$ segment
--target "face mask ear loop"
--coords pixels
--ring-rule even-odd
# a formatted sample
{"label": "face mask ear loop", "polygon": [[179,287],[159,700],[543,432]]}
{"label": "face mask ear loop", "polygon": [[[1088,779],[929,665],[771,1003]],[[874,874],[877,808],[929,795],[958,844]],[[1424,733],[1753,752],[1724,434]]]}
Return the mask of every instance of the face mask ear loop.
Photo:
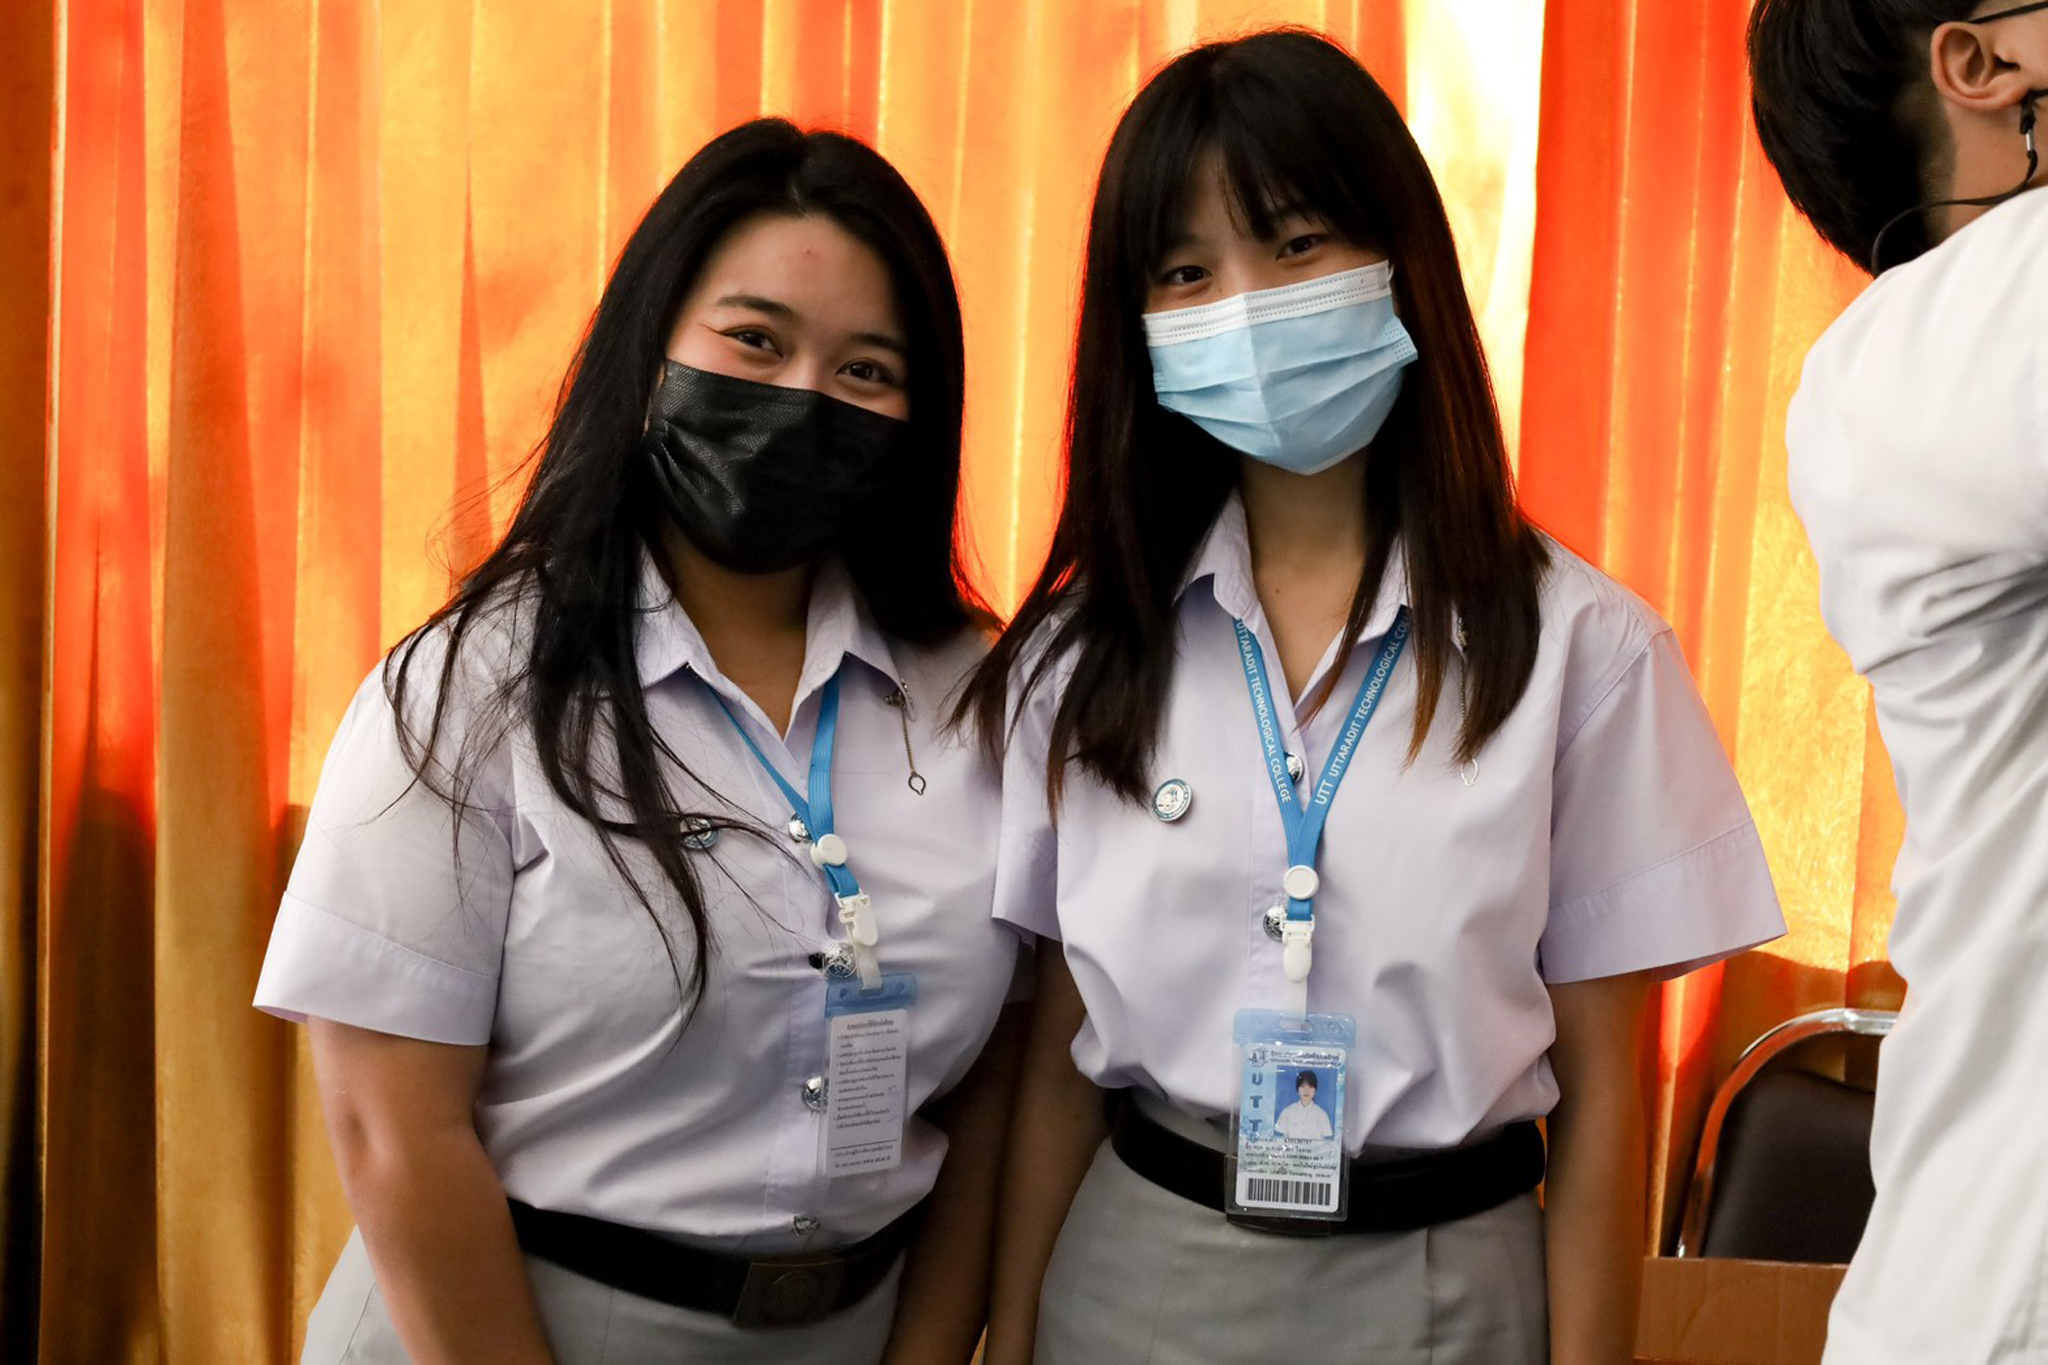
{"label": "face mask ear loop", "polygon": [[2014,198],[2029,188],[2039,168],[2040,159],[2036,141],[2037,101],[2048,94],[2048,90],[2029,90],[2023,98],[2020,131],[2024,140],[2028,161],[2027,170],[2017,185],[2005,192],[1987,196],[1936,201],[1904,210],[1886,222],[1873,240],[1869,261],[1870,273],[1875,277],[1883,272],[1882,248],[1887,237],[1895,227],[1908,219],[1949,207],[1992,207]]}

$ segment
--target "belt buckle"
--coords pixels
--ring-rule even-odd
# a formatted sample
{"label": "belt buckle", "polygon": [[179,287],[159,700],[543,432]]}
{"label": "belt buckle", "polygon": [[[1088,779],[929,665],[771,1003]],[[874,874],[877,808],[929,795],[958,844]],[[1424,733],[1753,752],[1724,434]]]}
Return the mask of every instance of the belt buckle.
{"label": "belt buckle", "polygon": [[740,1328],[794,1327],[816,1323],[834,1311],[846,1271],[846,1261],[833,1257],[752,1262],[729,1320]]}
{"label": "belt buckle", "polygon": [[1231,1211],[1226,1210],[1225,1216],[1228,1223],[1239,1228],[1264,1234],[1300,1238],[1314,1238],[1331,1236],[1342,1230],[1343,1224],[1335,1220],[1291,1217]]}

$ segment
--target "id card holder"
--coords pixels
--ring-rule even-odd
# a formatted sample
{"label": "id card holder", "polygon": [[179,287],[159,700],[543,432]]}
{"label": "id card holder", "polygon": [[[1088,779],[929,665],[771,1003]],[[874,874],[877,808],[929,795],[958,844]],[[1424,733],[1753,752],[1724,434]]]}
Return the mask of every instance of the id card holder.
{"label": "id card holder", "polygon": [[818,1167],[827,1178],[892,1171],[900,1165],[907,1112],[907,1066],[911,1010],[917,998],[916,976],[908,973],[883,973],[878,988],[865,989],[858,979],[826,981],[825,1016],[827,1022],[826,1101]]}
{"label": "id card holder", "polygon": [[1233,1116],[1225,1198],[1226,1214],[1235,1221],[1303,1223],[1303,1232],[1343,1221],[1348,1212],[1348,1170],[1343,1144],[1348,1056],[1356,1040],[1356,1021],[1345,1015],[1294,1015],[1278,1011],[1246,1009],[1236,1015],[1234,1028],[1239,1080],[1238,1100]]}

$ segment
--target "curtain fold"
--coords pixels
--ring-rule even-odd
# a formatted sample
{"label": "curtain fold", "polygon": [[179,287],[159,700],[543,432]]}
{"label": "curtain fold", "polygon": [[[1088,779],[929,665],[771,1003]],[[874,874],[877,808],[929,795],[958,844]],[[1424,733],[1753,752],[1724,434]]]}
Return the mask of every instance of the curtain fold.
{"label": "curtain fold", "polygon": [[1779,944],[1687,978],[1661,992],[1655,1092],[1659,1243],[1671,1239],[1704,1103],[1741,1048],[1776,1022],[1809,1009],[1843,1004],[1896,1005],[1897,981],[1878,959],[1892,907],[1887,885],[1900,827],[1896,801],[1869,715],[1868,694],[1820,624],[1816,570],[1786,496],[1783,420],[1805,350],[1863,282],[1795,217],[1762,156],[1749,121],[1743,39],[1750,0],[1617,5],[1608,0],[1548,0],[1520,471],[1525,505],[1547,529],[1645,596],[1674,626],[1752,804],[1792,930]]}
{"label": "curtain fold", "polygon": [[0,465],[0,620],[18,642],[0,677],[0,1087],[0,1354],[21,1359],[39,1306],[41,1360],[287,1360],[348,1226],[299,1033],[248,1008],[268,928],[328,740],[356,683],[504,527],[561,378],[611,262],[653,193],[714,132],[766,111],[872,138],[924,197],[951,247],[969,333],[965,521],[984,592],[1007,608],[1031,582],[1051,529],[1080,259],[1093,177],[1115,116],[1148,72],[1192,41],[1283,21],[1325,30],[1357,52],[1408,112],[1448,199],[1532,512],[1563,539],[1646,596],[1674,622],[1756,809],[1795,931],[1787,943],[1664,991],[1653,1057],[1666,1231],[1703,1099],[1743,1041],[1813,1004],[1896,1000],[1882,951],[1898,816],[1864,693],[1817,623],[1812,563],[1784,498],[1782,418],[1804,348],[1857,286],[1787,209],[1747,129],[1740,46],[1748,0],[1002,0],[530,0],[526,4],[47,0],[0,16],[0,243],[10,248],[0,319],[0,403],[42,453]]}
{"label": "curtain fold", "polygon": [[33,1350],[29,1324],[37,1292],[35,1251],[40,1204],[37,1119],[39,1113],[35,978],[40,933],[38,908],[46,539],[45,432],[50,359],[51,180],[54,14],[48,6],[24,5],[0,9],[0,259],[9,263],[0,296],[0,429],[12,433],[11,456],[0,463],[0,572],[0,640],[13,642],[0,660],[0,1358],[29,1359]]}

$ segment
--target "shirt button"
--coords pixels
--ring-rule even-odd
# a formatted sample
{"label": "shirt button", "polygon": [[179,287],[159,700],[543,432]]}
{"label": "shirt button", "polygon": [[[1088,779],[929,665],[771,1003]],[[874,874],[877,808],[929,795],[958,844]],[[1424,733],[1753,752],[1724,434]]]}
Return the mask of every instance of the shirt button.
{"label": "shirt button", "polygon": [[818,1230],[822,1222],[815,1216],[803,1214],[798,1214],[791,1219],[793,1231],[801,1235],[808,1235]]}
{"label": "shirt button", "polygon": [[1276,904],[1265,911],[1262,917],[1264,932],[1269,939],[1278,942],[1282,940],[1287,915],[1286,906]]}
{"label": "shirt button", "polygon": [[826,1108],[828,1084],[824,1075],[813,1075],[805,1080],[802,1085],[802,1096],[804,1105],[814,1112],[821,1112]]}
{"label": "shirt button", "polygon": [[856,967],[853,951],[850,944],[835,941],[810,954],[808,960],[812,968],[833,979],[844,979],[853,975]]}

